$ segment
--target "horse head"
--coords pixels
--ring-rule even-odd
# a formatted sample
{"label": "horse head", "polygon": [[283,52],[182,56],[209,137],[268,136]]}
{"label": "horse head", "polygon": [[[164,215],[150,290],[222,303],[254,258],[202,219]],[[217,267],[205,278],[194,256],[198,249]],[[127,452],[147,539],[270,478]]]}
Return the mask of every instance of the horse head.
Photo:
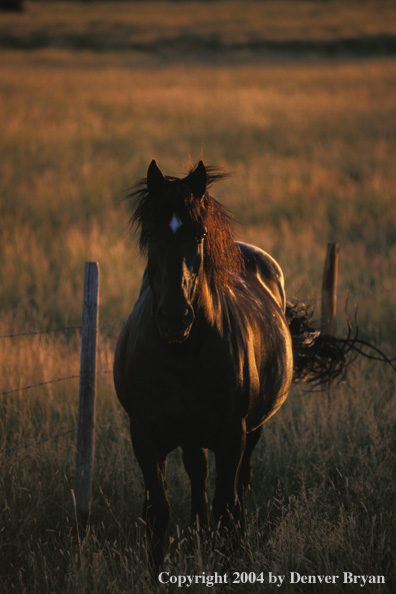
{"label": "horse head", "polygon": [[202,162],[181,182],[166,178],[153,160],[148,168],[147,179],[148,198],[151,203],[151,216],[146,218],[142,232],[146,235],[148,261],[147,268],[149,281],[153,297],[153,315],[161,338],[168,343],[183,342],[188,338],[195,319],[194,303],[203,265],[206,230],[199,218],[193,216],[206,191],[206,169]]}
{"label": "horse head", "polygon": [[195,319],[198,303],[202,306],[203,280],[212,296],[225,291],[232,286],[238,273],[243,267],[242,255],[234,240],[231,221],[223,206],[210,196],[207,189],[213,182],[226,178],[227,174],[214,167],[205,167],[201,160],[184,178],[165,176],[153,160],[148,168],[147,177],[139,183],[130,196],[139,199],[130,222],[140,229],[140,248],[148,257],[147,271],[153,298],[153,315],[161,337],[166,342],[183,342],[188,338]]}

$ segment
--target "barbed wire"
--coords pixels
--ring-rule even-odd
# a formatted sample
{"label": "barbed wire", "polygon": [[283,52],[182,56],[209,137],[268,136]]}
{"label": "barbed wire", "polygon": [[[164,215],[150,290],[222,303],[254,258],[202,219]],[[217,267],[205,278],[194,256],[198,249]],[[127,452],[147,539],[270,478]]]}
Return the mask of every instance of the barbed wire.
{"label": "barbed wire", "polygon": [[[0,339],[9,339],[21,337],[40,335],[78,330],[82,329],[82,325],[77,325],[60,328],[56,328],[44,330],[34,330],[17,333],[13,333],[4,335],[0,335]],[[69,376],[41,382],[23,387],[0,392],[0,396],[7,395],[51,384],[79,378],[81,374],[79,374]],[[396,293],[396,288],[393,289],[386,289],[379,291],[366,291],[358,293],[355,293],[347,291],[342,294],[337,294],[337,300],[347,296],[358,297],[362,297],[386,294]],[[121,325],[125,325],[125,321],[116,321],[100,323],[99,328]],[[321,297],[304,299],[305,302],[310,303],[321,301]],[[100,373],[113,373],[110,371],[101,371]]]}
{"label": "barbed wire", "polygon": [[[73,331],[82,329],[82,325],[77,325],[58,328],[52,328],[45,330],[32,330],[23,332],[0,335],[0,339],[10,339],[56,333]],[[44,381],[26,386],[12,389],[0,392],[0,396],[4,396],[62,382],[81,378],[81,373],[60,378]],[[44,443],[61,438],[76,432],[77,428],[74,428],[33,442],[12,448],[6,448],[0,451],[0,455],[39,446]],[[378,291],[365,291],[357,293],[349,291],[337,295],[337,299],[342,299],[348,294],[354,298],[388,294],[396,294],[396,288],[391,289],[385,289]],[[125,321],[116,321],[100,323],[99,328],[124,325]],[[96,375],[112,374],[113,370],[99,370]],[[320,302],[322,297],[305,299],[306,302]]]}
{"label": "barbed wire", "polygon": [[0,339],[6,339],[22,337],[40,335],[62,332],[66,332],[74,330],[79,330],[83,327],[81,326],[74,326],[59,328],[43,330],[35,330],[17,333],[6,334],[4,335],[0,335]]}
{"label": "barbed wire", "polygon": [[73,379],[80,378],[80,374],[75,374],[77,375],[72,375],[65,377],[46,381],[35,384],[33,384],[19,388],[12,389],[7,391],[0,392],[0,396],[3,396],[32,389],[40,387],[47,385],[65,381]]}
{"label": "barbed wire", "polygon": [[[34,330],[17,333],[12,333],[4,335],[0,335],[0,339],[10,339],[29,336],[33,336],[54,333],[65,332],[82,329],[82,325],[77,325],[71,326],[55,328],[44,330]],[[0,396],[4,396],[60,382],[80,378],[80,374],[63,377],[41,382],[22,387],[0,392]],[[341,299],[348,296],[351,297],[363,297],[396,293],[396,288],[386,289],[378,291],[365,291],[357,293],[346,291],[337,295],[337,299]],[[125,324],[125,320],[122,321],[118,320],[99,324],[99,328],[123,325]],[[322,297],[304,299],[305,302],[310,303],[320,302]],[[99,371],[98,374],[103,374],[112,373],[112,371],[106,371]]]}
{"label": "barbed wire", "polygon": [[[75,330],[82,330],[82,325],[75,325],[71,326],[56,328],[50,328],[46,330],[28,330],[23,332],[19,332],[0,335],[0,339],[11,339],[15,338],[49,334],[54,333],[67,332]],[[396,288],[384,289],[376,291],[363,291],[355,292],[350,290],[346,290],[342,293],[337,293],[337,299],[340,300],[347,296],[355,298],[389,294],[396,294]],[[118,320],[116,321],[104,322],[99,324],[99,329],[106,327],[125,325],[125,320]],[[305,302],[319,302],[323,299],[320,297],[313,297],[309,298],[300,298]]]}
{"label": "barbed wire", "polygon": [[[2,335],[0,335],[0,339],[10,339],[31,336],[43,335],[48,334],[54,333],[67,332],[75,330],[81,330],[83,325],[76,325],[74,326],[63,327],[57,328],[52,328],[45,330],[30,330],[22,332],[11,333]],[[111,322],[106,322],[99,324],[99,329],[101,328],[115,326],[124,325],[125,321],[115,321]]]}
{"label": "barbed wire", "polygon": [[[0,392],[0,396],[3,396],[32,389],[52,384],[69,380],[74,379],[80,378],[82,374],[74,374],[66,377],[58,378],[37,383],[22,387]],[[95,373],[99,375],[110,374],[114,372],[111,370],[102,370]]]}

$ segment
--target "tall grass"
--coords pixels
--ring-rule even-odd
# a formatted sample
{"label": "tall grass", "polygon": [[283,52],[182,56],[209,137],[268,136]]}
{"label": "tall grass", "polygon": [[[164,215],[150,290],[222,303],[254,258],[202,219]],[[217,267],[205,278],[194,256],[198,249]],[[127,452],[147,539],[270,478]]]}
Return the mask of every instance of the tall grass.
{"label": "tall grass", "polygon": [[[374,365],[362,364],[356,377],[334,392],[331,401],[323,394],[304,394],[294,391],[286,404],[266,427],[255,455],[252,489],[248,499],[246,541],[240,554],[227,560],[222,552],[220,540],[198,541],[192,550],[187,525],[190,489],[177,451],[170,456],[168,472],[169,495],[172,507],[169,547],[164,569],[176,575],[226,573],[231,577],[234,571],[286,575],[291,571],[306,575],[342,575],[342,571],[385,576],[386,584],[378,592],[391,592],[394,587],[395,481],[394,469],[395,417],[394,378]],[[73,383],[11,397],[2,403],[2,420],[7,431],[9,452],[2,454],[2,584],[4,591],[33,592],[155,592],[156,586],[151,584],[143,526],[137,521],[144,490],[139,469],[132,455],[126,420],[116,403],[112,393],[111,379],[104,376],[99,380],[93,510],[87,534],[83,539],[76,529],[72,499],[75,432],[65,433],[76,426],[76,392]],[[258,584],[241,587],[233,584],[229,591],[257,591]],[[285,584],[286,592],[305,591],[302,585]],[[342,584],[332,586],[332,592],[344,591]],[[209,491],[213,494],[213,467]],[[358,587],[349,586],[347,591],[358,592]],[[60,433],[58,439],[44,440]],[[318,585],[312,591],[323,592]],[[195,590],[206,591],[202,585]]]}
{"label": "tall grass", "polygon": [[[178,175],[201,157],[209,164],[219,164],[235,175],[212,189],[214,195],[236,215],[238,237],[266,249],[278,259],[284,270],[288,295],[318,303],[327,240],[340,242],[338,332],[343,334],[343,302],[349,290],[352,302],[359,300],[360,333],[391,353],[395,350],[394,302],[396,258],[396,63],[394,59],[276,61],[266,60],[236,62],[228,52],[214,65],[196,58],[188,63],[133,53],[91,53],[49,48],[29,53],[5,50],[0,67],[0,334],[80,325],[84,261],[99,260],[101,271],[100,334],[94,496],[91,521],[85,539],[76,529],[72,496],[75,450],[78,378],[0,396],[1,591],[23,593],[154,592],[158,587],[150,581],[143,527],[138,518],[144,491],[141,476],[131,448],[125,415],[116,401],[110,372],[116,336],[136,297],[144,264],[126,225],[131,207],[123,198],[128,187],[144,175],[152,157],[166,173]],[[254,479],[248,503],[247,538],[240,554],[226,561],[219,540],[192,543],[188,533],[189,487],[177,450],[170,457],[168,480],[172,511],[166,567],[175,575],[234,571],[341,575],[343,571],[385,576],[386,584],[369,592],[395,591],[395,376],[374,362],[360,361],[347,380],[328,395],[294,389],[285,405],[266,426],[254,460]],[[1,393],[79,374],[79,329],[66,332],[0,339]],[[52,28],[57,13],[40,13],[41,3],[32,3],[18,26]],[[256,22],[278,23],[278,31],[302,26],[303,20],[265,20],[264,4],[254,2]],[[317,35],[325,36],[324,4],[298,3],[297,11],[318,7]],[[268,586],[232,584],[225,591],[265,591]],[[330,585],[331,591],[361,592],[360,585]],[[307,585],[284,583],[283,592],[306,592]],[[76,27],[75,12],[86,15],[81,6],[71,3],[69,17]],[[216,3],[216,10],[231,18],[227,3]],[[365,31],[376,24],[365,15]],[[16,27],[15,17],[8,16],[8,27]],[[104,12],[95,15],[105,28]],[[323,592],[323,587],[310,585],[312,592]],[[203,584],[193,587],[196,592],[207,591]],[[202,16],[204,5],[193,6]],[[79,25],[86,32],[86,20]],[[213,467],[210,490],[213,495]]]}
{"label": "tall grass", "polygon": [[[110,64],[98,66],[92,59],[78,69],[70,56],[43,66],[40,53],[24,59],[10,53],[10,65],[3,65],[1,104],[3,139],[1,150],[2,235],[0,240],[2,308],[26,323],[34,312],[48,324],[80,319],[79,293],[84,259],[101,261],[103,301],[105,319],[123,319],[137,290],[142,265],[131,248],[127,228],[127,203],[121,199],[129,185],[144,175],[152,156],[167,173],[183,173],[190,159],[219,164],[235,173],[233,179],[212,189],[241,222],[237,233],[274,253],[285,270],[288,293],[304,298],[316,298],[327,239],[341,243],[340,291],[375,292],[391,289],[395,258],[395,115],[393,98],[395,91],[395,63],[389,60],[313,65],[288,64],[229,67],[179,67],[130,70],[117,56],[109,56]],[[385,332],[389,324],[379,324],[378,309],[369,304],[370,315],[374,313],[375,324]],[[371,324],[361,303],[362,327]],[[137,266],[137,276],[128,272]]]}

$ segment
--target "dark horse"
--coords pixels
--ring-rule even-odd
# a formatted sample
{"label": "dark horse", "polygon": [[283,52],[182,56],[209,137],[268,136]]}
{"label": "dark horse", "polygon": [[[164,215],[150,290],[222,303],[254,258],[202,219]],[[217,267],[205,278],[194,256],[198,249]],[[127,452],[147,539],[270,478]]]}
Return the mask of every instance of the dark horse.
{"label": "dark horse", "polygon": [[138,299],[120,335],[115,353],[114,378],[118,398],[129,415],[133,448],[143,473],[146,491],[143,513],[150,535],[154,562],[158,566],[162,557],[161,541],[169,520],[169,504],[166,493],[165,471],[167,454],[178,446],[182,447],[184,464],[191,482],[191,519],[201,527],[208,524],[207,483],[207,449],[214,451],[217,475],[212,514],[216,522],[243,530],[243,503],[251,472],[251,456],[265,423],[279,408],[287,397],[293,377],[292,341],[285,315],[286,305],[282,271],[272,257],[257,247],[234,241],[230,220],[224,209],[207,191],[209,184],[226,176],[213,168],[205,168],[202,161],[183,179],[165,176],[152,160],[143,186],[134,193],[139,200],[131,221],[140,229],[140,247],[147,255],[148,261]]}

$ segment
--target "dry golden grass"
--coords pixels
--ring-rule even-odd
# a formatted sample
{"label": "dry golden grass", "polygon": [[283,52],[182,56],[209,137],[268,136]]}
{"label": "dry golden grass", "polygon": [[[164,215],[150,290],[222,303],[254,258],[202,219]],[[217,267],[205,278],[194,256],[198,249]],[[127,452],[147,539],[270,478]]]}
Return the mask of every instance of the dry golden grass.
{"label": "dry golden grass", "polygon": [[[2,264],[0,272],[3,308],[16,314],[19,323],[38,311],[44,324],[78,323],[83,262],[89,259],[99,260],[102,270],[103,320],[124,319],[138,287],[142,264],[130,246],[127,228],[127,205],[122,199],[127,187],[144,175],[148,164],[154,156],[167,173],[182,174],[191,158],[219,164],[235,173],[233,179],[213,189],[214,194],[232,210],[241,224],[238,235],[257,243],[277,256],[285,270],[288,292],[301,298],[317,298],[327,240],[338,240],[341,245],[340,292],[390,291],[395,261],[395,159],[394,122],[395,64],[392,60],[300,65],[295,64],[210,67],[128,68],[122,57],[112,54],[96,63],[91,55],[76,69],[72,56],[39,52],[25,57],[9,53],[9,62],[2,65],[1,121],[4,132],[1,150],[2,232],[1,244]],[[362,323],[370,323],[361,309]],[[380,322],[375,309],[375,325]]]}

